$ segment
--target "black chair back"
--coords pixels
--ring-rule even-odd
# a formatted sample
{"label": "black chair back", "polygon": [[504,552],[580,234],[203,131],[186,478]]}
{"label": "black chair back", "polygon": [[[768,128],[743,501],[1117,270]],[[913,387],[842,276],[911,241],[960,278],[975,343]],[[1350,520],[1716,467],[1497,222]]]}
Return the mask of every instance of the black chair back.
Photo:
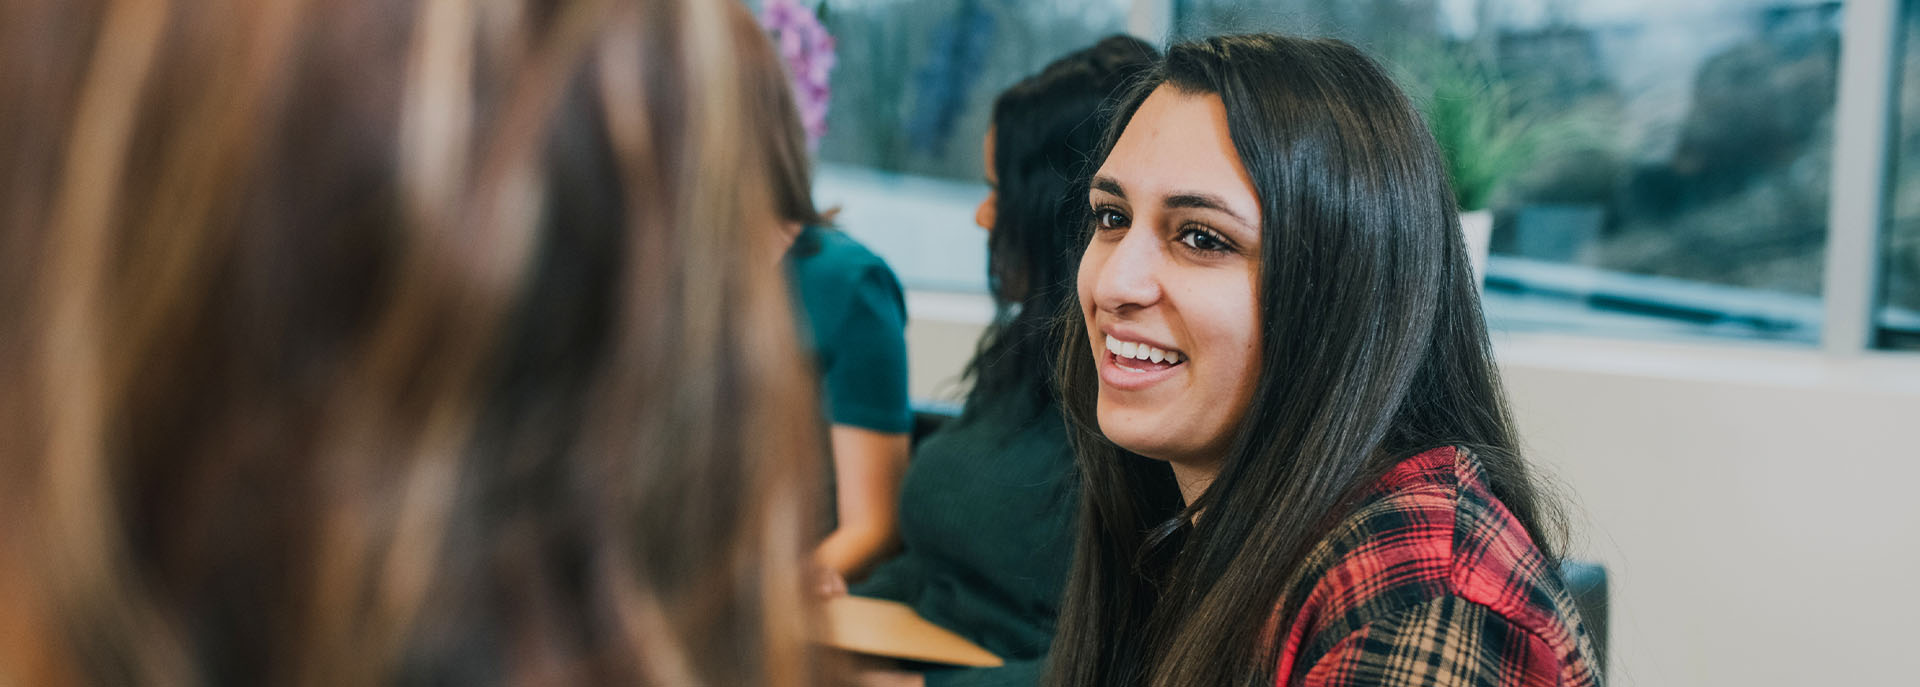
{"label": "black chair back", "polygon": [[1606,663],[1609,617],[1609,600],[1607,572],[1604,566],[1595,562],[1568,559],[1561,562],[1559,572],[1592,639],[1600,669],[1604,671]]}
{"label": "black chair back", "polygon": [[961,408],[959,404],[938,401],[916,400],[911,403],[914,419],[910,442],[916,448],[921,441],[947,423],[958,417]]}

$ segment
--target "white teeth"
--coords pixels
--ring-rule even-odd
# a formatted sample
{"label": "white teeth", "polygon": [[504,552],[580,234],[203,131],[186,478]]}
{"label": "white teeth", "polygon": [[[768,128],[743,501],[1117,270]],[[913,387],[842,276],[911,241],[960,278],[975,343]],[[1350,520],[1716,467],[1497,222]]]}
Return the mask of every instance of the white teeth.
{"label": "white teeth", "polygon": [[1106,349],[1118,357],[1135,359],[1157,363],[1177,364],[1183,360],[1183,356],[1178,352],[1159,349],[1147,344],[1122,341],[1111,335],[1107,335],[1106,342]]}

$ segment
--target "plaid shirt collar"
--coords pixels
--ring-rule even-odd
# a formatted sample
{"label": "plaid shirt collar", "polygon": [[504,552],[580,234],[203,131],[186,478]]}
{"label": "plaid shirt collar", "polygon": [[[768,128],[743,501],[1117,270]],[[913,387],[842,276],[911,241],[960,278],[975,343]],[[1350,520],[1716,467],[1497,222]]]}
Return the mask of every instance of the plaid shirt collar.
{"label": "plaid shirt collar", "polygon": [[1290,594],[1305,595],[1298,613],[1280,629],[1279,685],[1549,685],[1578,687],[1599,684],[1591,642],[1550,560],[1535,546],[1521,523],[1492,493],[1478,459],[1468,450],[1447,447],[1424,452],[1403,461],[1375,484],[1370,497],[1319,544],[1294,579]]}

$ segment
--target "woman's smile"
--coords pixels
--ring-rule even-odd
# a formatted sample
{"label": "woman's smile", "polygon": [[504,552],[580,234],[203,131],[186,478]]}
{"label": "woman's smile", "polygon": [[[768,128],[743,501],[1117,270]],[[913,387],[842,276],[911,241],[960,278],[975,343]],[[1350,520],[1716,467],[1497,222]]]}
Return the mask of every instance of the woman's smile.
{"label": "woman's smile", "polygon": [[1127,340],[1108,333],[1105,337],[1106,351],[1099,361],[1099,373],[1102,383],[1118,391],[1132,391],[1146,389],[1186,371],[1187,358],[1179,350],[1157,346],[1141,341]]}

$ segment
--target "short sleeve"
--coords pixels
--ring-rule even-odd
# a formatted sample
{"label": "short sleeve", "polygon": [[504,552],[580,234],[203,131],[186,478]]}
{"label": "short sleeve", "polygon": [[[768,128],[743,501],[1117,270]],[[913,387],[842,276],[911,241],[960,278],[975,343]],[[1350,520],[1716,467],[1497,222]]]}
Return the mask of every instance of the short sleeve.
{"label": "short sleeve", "polygon": [[913,425],[908,395],[907,356],[905,337],[906,314],[902,289],[892,272],[881,264],[864,269],[849,291],[845,313],[827,336],[833,355],[824,363],[823,380],[832,422],[887,433],[908,433]]}
{"label": "short sleeve", "polygon": [[1452,596],[1444,596],[1364,625],[1346,636],[1312,664],[1299,684],[1310,687],[1451,685],[1548,687],[1561,684],[1562,660],[1546,641],[1483,605]]}

